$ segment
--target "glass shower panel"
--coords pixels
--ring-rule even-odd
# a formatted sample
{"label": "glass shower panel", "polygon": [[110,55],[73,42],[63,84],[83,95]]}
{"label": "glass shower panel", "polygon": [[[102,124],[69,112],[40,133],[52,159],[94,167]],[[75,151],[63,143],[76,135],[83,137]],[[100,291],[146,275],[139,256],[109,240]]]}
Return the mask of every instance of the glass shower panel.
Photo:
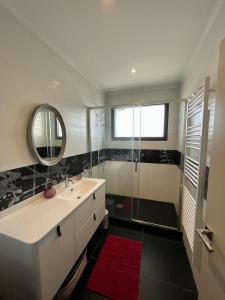
{"label": "glass shower panel", "polygon": [[91,173],[92,177],[99,178],[104,178],[103,169],[104,171],[104,160],[105,156],[104,147],[104,136],[105,132],[104,115],[105,111],[103,107],[98,109],[90,109],[89,114],[89,145],[91,156]]}
{"label": "glass shower panel", "polygon": [[140,145],[139,184],[138,207],[137,221],[162,227],[177,229],[177,224],[178,198],[180,172],[174,161],[178,151],[172,150],[163,150],[164,146],[167,141],[168,117],[169,105],[163,103],[161,104],[154,104],[144,105],[140,107]]}
{"label": "glass shower panel", "polygon": [[106,206],[109,211],[109,216],[122,219],[135,219],[138,217],[139,171],[139,161],[140,157],[139,146],[139,136],[137,136],[137,122],[140,123],[140,118],[134,108],[136,107],[106,107],[103,109],[92,109],[90,112],[90,124],[92,163],[92,176],[106,179]]}
{"label": "glass shower panel", "polygon": [[109,211],[110,216],[123,219],[131,219],[136,218],[138,208],[137,204],[138,194],[139,155],[139,151],[135,148],[136,144],[136,139],[135,124],[136,120],[135,115],[135,108],[123,106],[119,107],[107,107],[105,110],[105,137],[104,142],[105,154],[104,173],[106,181],[106,206]]}

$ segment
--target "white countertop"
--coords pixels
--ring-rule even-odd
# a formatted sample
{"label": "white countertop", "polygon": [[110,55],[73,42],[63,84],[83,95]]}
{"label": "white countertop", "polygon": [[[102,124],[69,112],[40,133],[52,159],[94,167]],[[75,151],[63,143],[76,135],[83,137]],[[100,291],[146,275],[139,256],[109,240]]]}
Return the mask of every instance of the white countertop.
{"label": "white countertop", "polygon": [[[65,189],[63,182],[53,187],[56,188],[56,196],[50,199],[43,198],[43,192],[38,194],[0,213],[0,234],[16,239],[28,244],[32,244],[36,243],[41,239],[71,213],[96,190],[105,183],[105,179],[85,178],[81,180],[87,180],[96,181],[96,185],[86,193],[80,199],[72,200],[63,200],[57,198],[57,193]],[[22,203],[26,201],[26,205]]]}

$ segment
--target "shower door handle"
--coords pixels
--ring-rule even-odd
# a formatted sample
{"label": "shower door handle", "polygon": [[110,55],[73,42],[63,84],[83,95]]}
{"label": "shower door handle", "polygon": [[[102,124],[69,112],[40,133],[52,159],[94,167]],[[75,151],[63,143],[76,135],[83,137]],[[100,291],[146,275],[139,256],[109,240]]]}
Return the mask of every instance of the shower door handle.
{"label": "shower door handle", "polygon": [[135,159],[135,172],[137,172],[138,163],[138,159]]}

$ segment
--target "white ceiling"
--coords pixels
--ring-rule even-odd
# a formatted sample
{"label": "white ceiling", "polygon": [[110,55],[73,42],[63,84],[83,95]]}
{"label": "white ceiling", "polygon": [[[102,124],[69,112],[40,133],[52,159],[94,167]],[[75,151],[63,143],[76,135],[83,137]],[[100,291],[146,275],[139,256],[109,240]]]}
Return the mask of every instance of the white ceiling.
{"label": "white ceiling", "polygon": [[[143,85],[156,85],[181,81],[187,66],[200,40],[217,4],[218,0],[0,0],[7,8],[69,63],[81,72],[84,76],[101,89],[126,88]],[[131,74],[131,68],[135,68],[138,72]]]}

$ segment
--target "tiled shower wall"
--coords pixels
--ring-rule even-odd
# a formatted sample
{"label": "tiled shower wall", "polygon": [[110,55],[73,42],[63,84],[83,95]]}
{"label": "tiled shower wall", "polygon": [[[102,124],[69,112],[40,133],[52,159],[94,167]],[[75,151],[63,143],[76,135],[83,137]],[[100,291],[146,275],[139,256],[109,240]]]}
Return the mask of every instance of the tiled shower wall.
{"label": "tiled shower wall", "polygon": [[[96,151],[64,158],[60,163],[55,166],[51,166],[49,167],[38,164],[10,170],[6,171],[0,173],[0,211],[8,208],[13,205],[26,199],[44,190],[49,178],[54,185],[62,181],[62,175],[68,174],[70,177],[79,174],[85,169],[89,169],[91,166],[91,157],[92,159],[92,166],[96,165],[100,162],[104,160],[127,161],[131,161],[131,149],[104,149],[99,152]],[[140,154],[141,162],[148,163],[171,164],[179,165],[179,152],[174,150],[141,150]],[[137,150],[135,150],[133,155],[137,155]]]}

